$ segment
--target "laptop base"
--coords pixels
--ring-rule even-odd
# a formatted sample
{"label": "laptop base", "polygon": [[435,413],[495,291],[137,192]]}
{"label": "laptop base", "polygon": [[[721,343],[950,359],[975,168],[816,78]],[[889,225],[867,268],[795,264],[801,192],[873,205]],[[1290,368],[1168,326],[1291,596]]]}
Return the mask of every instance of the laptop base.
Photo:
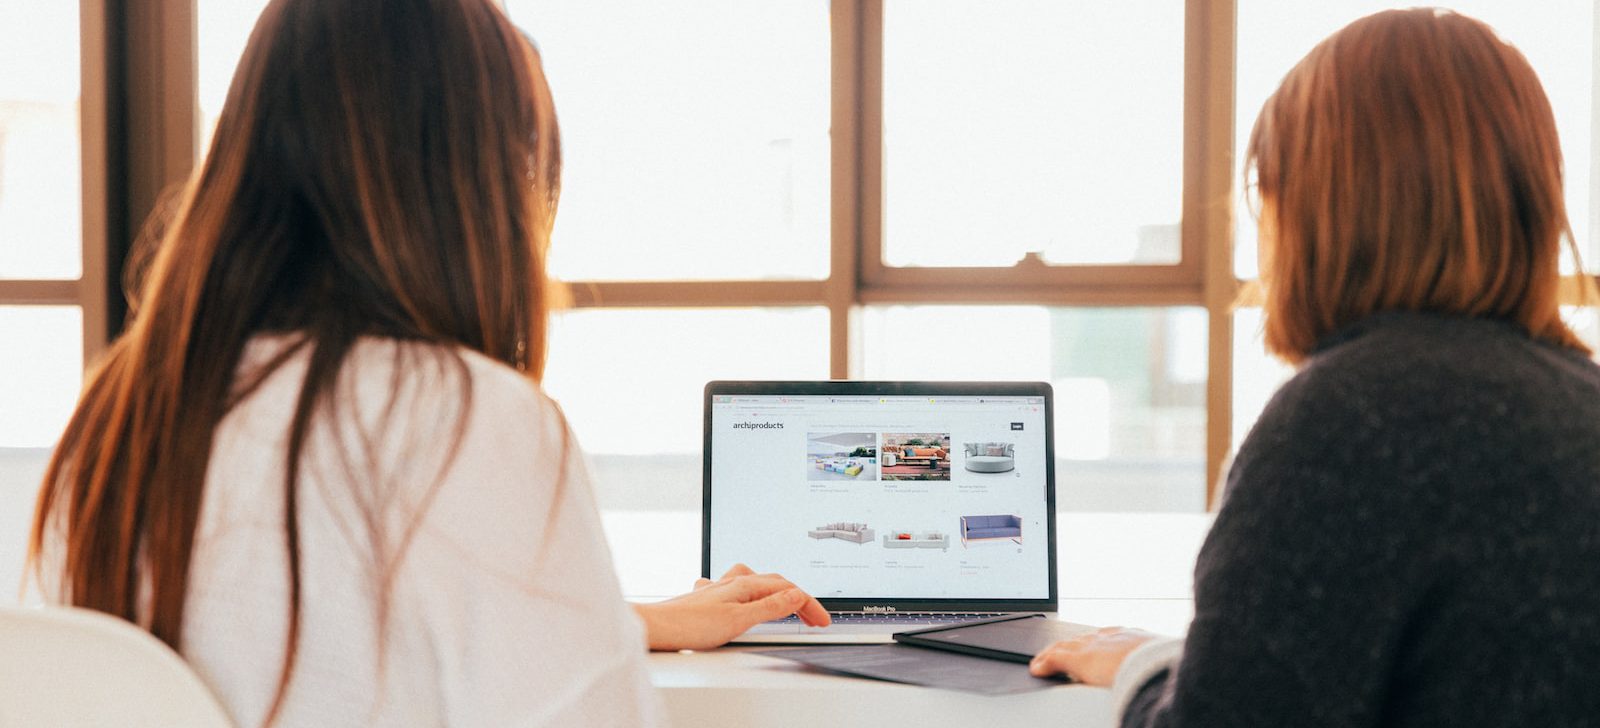
{"label": "laptop base", "polygon": [[901,613],[890,615],[866,615],[859,612],[832,612],[834,623],[828,627],[809,627],[793,616],[757,625],[729,642],[730,644],[885,644],[894,642],[892,634],[936,626],[991,619],[1006,614],[998,612],[926,613]]}

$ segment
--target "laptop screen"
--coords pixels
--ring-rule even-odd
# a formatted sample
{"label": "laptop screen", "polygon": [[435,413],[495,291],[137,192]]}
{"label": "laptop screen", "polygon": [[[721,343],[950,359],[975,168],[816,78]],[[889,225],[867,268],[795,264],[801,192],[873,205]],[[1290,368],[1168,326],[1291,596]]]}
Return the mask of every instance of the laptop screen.
{"label": "laptop screen", "polygon": [[1041,384],[869,383],[713,383],[707,387],[705,568],[714,575],[741,561],[760,571],[777,571],[823,600],[1005,601],[1054,599],[1053,474],[1049,387]]}

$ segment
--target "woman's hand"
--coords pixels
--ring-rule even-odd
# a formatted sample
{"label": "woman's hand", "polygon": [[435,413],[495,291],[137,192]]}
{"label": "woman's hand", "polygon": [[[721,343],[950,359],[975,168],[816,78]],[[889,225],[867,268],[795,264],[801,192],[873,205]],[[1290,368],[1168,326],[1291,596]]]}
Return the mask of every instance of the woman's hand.
{"label": "woman's hand", "polygon": [[807,626],[827,626],[832,618],[817,600],[777,574],[757,574],[744,564],[737,564],[718,580],[699,579],[691,592],[663,602],[633,605],[645,625],[651,650],[707,649],[719,646],[757,624],[796,613]]}
{"label": "woman's hand", "polygon": [[1078,683],[1097,686],[1110,686],[1125,657],[1135,649],[1159,636],[1142,630],[1119,627],[1104,627],[1097,631],[1058,642],[1037,654],[1029,665],[1032,675],[1043,677],[1062,673]]}

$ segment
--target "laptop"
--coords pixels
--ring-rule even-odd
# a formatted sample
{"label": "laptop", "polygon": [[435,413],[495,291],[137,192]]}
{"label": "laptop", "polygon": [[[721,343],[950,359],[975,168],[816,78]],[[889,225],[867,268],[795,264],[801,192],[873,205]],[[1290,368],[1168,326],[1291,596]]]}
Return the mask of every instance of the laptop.
{"label": "laptop", "polygon": [[834,626],[812,629],[793,617],[756,626],[733,642],[777,644],[891,642],[894,632],[1026,612],[1054,613],[1057,609],[1052,392],[1047,383],[827,381],[713,381],[705,387],[702,575],[714,579],[738,562],[782,574],[820,600],[833,616]]}

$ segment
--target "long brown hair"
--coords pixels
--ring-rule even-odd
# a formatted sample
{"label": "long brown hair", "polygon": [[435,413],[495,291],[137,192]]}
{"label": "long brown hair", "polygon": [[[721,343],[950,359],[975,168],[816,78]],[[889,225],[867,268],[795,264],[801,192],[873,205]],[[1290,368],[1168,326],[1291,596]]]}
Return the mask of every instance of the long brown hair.
{"label": "long brown hair", "polygon": [[1375,312],[1389,310],[1429,311],[1509,320],[1538,337],[1580,351],[1589,351],[1561,321],[1558,304],[1559,260],[1563,237],[1577,259],[1563,198],[1561,159],[1553,113],[1540,82],[1525,57],[1481,22],[1442,9],[1384,11],[1355,21],[1319,44],[1289,73],[1258,115],[1246,153],[1246,170],[1255,172],[1262,212],[1265,337],[1268,348],[1291,362],[1301,361],[1326,336]]}
{"label": "long brown hair", "polygon": [[475,350],[539,378],[546,348],[545,255],[558,192],[559,145],[552,103],[536,51],[491,0],[274,0],[262,13],[239,64],[209,153],[179,202],[151,261],[134,318],[90,380],[46,472],[35,516],[29,555],[37,569],[46,558],[61,568],[59,599],[138,622],[174,648],[181,646],[185,599],[214,430],[249,386],[235,381],[235,365],[253,335],[290,331],[299,342],[270,366],[309,349],[307,371],[290,429],[285,497],[291,608],[287,657],[269,722],[281,704],[294,659],[301,601],[296,507],[297,465],[314,412],[328,403],[336,376],[359,337],[375,336]]}

